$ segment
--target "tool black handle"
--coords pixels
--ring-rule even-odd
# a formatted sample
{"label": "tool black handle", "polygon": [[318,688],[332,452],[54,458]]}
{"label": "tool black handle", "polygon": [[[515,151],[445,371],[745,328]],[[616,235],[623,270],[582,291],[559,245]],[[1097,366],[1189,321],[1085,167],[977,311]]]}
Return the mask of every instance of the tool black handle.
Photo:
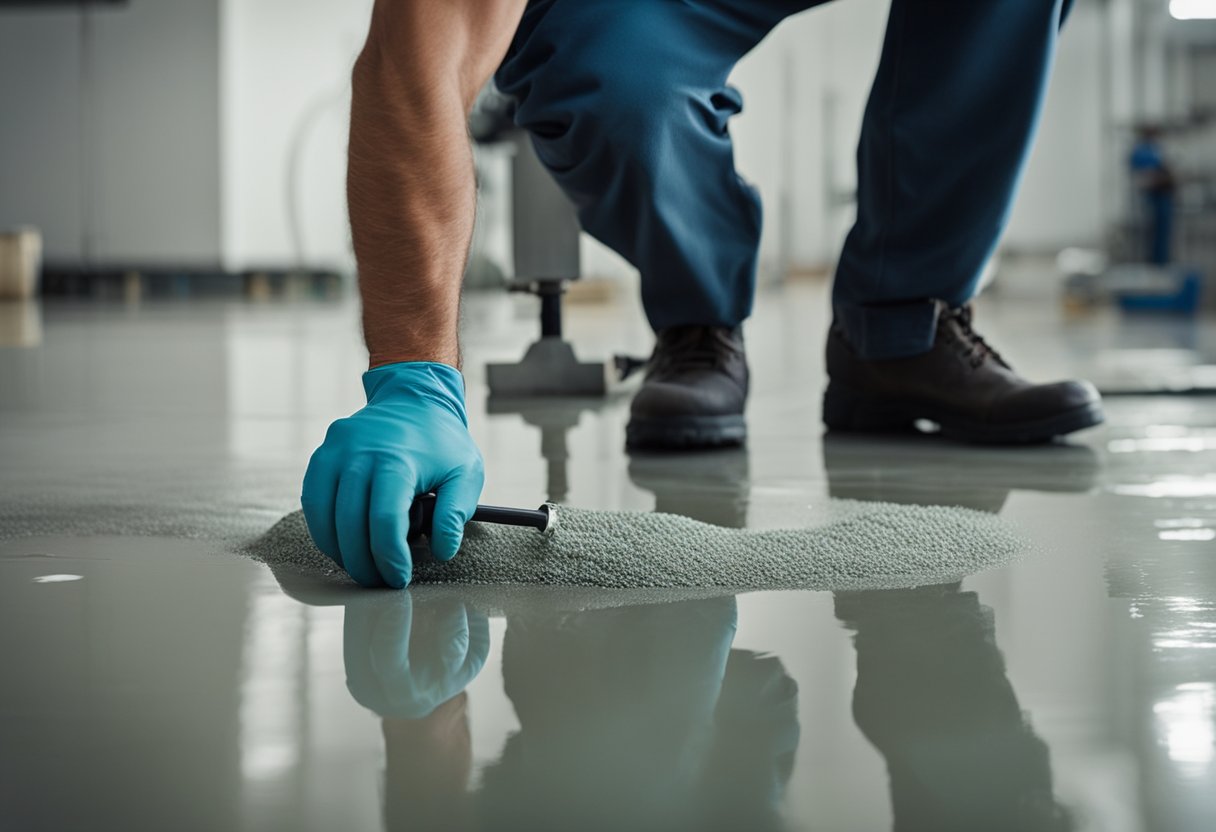
{"label": "tool black handle", "polygon": [[[531,527],[543,532],[549,531],[552,521],[550,511],[543,509],[532,510],[486,505],[478,505],[471,519],[472,521]],[[436,500],[436,495],[431,493],[416,496],[410,507],[408,541],[412,542],[424,535],[429,536],[431,532]]]}
{"label": "tool black handle", "polygon": [[416,496],[411,504],[409,512],[409,530],[407,534],[407,541],[413,542],[425,535],[429,537],[432,527],[436,498],[435,494],[430,493]]}
{"label": "tool black handle", "polygon": [[475,521],[520,526],[532,527],[543,532],[547,530],[550,521],[548,512],[543,510],[532,510],[486,505],[478,505],[471,519]]}

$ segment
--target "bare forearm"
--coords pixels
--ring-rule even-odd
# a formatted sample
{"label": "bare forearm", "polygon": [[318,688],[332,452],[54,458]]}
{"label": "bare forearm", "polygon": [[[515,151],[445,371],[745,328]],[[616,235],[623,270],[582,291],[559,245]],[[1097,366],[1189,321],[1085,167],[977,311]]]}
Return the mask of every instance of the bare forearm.
{"label": "bare forearm", "polygon": [[398,361],[431,360],[459,366],[458,323],[460,285],[472,231],[475,205],[475,180],[465,121],[474,97],[504,55],[525,0],[425,0],[377,0],[370,36],[354,70],[348,174],[348,202],[363,305],[364,329],[372,367]]}
{"label": "bare forearm", "polygon": [[355,72],[348,171],[348,201],[363,304],[364,328],[372,366],[403,360],[431,360],[458,364],[457,327],[460,281],[471,233],[474,210],[474,176],[460,97],[438,87],[417,98],[402,91],[397,71],[381,57],[363,53]]}

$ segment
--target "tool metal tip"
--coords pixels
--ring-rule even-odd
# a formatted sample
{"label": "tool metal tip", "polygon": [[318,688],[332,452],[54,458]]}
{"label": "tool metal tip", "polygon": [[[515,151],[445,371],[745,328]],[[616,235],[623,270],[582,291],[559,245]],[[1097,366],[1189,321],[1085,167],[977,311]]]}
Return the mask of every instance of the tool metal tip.
{"label": "tool metal tip", "polygon": [[540,506],[539,510],[545,513],[547,517],[545,525],[541,530],[541,534],[550,538],[559,526],[559,516],[557,507],[554,503],[546,502]]}

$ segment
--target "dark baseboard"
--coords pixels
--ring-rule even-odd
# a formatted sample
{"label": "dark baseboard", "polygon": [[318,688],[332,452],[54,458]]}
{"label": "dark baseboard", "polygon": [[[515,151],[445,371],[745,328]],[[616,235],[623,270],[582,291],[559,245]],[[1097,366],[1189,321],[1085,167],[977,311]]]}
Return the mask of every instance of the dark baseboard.
{"label": "dark baseboard", "polygon": [[97,299],[166,298],[255,298],[287,294],[332,297],[342,293],[347,283],[346,276],[333,270],[315,269],[264,268],[233,272],[214,266],[149,264],[122,266],[90,267],[50,262],[43,266],[39,293],[45,297],[85,297]]}

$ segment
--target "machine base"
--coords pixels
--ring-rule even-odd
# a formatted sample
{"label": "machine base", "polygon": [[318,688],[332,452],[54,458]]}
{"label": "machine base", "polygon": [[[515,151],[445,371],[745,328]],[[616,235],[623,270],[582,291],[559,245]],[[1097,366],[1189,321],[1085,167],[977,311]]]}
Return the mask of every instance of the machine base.
{"label": "machine base", "polygon": [[491,396],[602,396],[608,392],[610,368],[606,363],[581,362],[577,358],[571,345],[559,337],[543,337],[530,346],[521,360],[515,364],[493,363],[486,365],[487,381]]}

